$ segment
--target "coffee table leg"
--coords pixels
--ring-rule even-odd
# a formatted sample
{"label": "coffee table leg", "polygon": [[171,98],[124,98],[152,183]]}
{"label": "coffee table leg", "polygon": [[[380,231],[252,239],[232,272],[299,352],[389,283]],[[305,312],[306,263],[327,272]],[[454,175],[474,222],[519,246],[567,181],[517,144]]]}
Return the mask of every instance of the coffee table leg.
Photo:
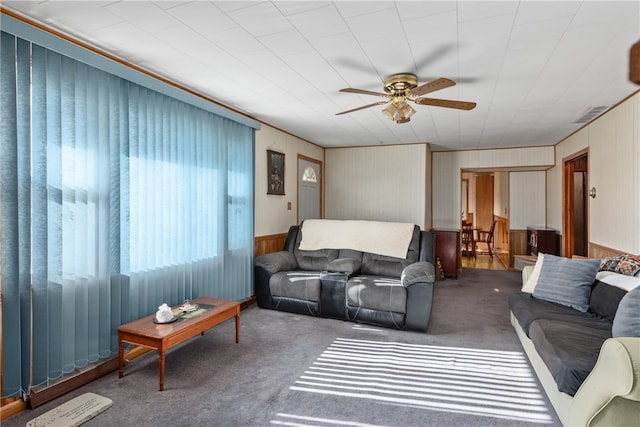
{"label": "coffee table leg", "polygon": [[239,343],[240,325],[240,313],[241,312],[237,311],[236,316],[236,343]]}
{"label": "coffee table leg", "polygon": [[159,353],[159,391],[163,391],[164,389],[164,381],[165,359],[165,352],[161,350]]}
{"label": "coffee table leg", "polygon": [[119,378],[123,378],[124,356],[124,342],[121,340],[119,340]]}

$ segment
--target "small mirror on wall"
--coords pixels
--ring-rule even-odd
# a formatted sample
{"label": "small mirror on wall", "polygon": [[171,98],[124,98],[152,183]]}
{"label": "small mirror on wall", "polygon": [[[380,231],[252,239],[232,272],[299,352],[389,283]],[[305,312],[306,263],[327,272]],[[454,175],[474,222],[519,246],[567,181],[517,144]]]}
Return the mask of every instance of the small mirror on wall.
{"label": "small mirror on wall", "polygon": [[268,185],[267,194],[281,195],[285,195],[285,183],[284,179],[285,165],[285,154],[267,149],[267,167],[268,175],[267,179]]}

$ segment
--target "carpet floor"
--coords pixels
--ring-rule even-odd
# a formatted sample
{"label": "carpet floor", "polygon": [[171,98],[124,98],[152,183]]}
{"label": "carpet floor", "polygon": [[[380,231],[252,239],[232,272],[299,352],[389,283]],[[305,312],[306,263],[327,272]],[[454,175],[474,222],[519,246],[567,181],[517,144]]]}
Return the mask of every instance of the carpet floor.
{"label": "carpet floor", "polygon": [[113,400],[113,406],[83,425],[88,426],[150,426],[173,425],[212,426],[264,426],[277,425],[300,426],[506,426],[561,425],[537,380],[509,322],[508,295],[521,287],[520,273],[465,268],[457,280],[436,281],[431,322],[427,333],[406,332],[346,322],[261,309],[254,305],[241,312],[240,343],[236,344],[234,321],[230,320],[170,350],[166,357],[165,391],[159,393],[157,354],[149,353],[126,365],[124,379],[114,372],[33,410],[27,410],[2,422],[3,426],[23,426],[31,419],[83,393],[92,392]]}

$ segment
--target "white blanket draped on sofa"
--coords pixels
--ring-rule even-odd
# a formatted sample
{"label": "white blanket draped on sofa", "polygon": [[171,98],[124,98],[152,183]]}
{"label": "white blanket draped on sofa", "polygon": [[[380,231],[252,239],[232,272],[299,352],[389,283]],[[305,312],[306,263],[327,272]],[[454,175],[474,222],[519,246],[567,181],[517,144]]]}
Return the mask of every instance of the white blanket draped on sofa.
{"label": "white blanket draped on sofa", "polygon": [[349,249],[404,259],[407,255],[408,248],[411,241],[415,224],[404,223],[355,220],[337,220],[307,219],[302,224],[302,238],[299,249],[304,250],[337,249]]}

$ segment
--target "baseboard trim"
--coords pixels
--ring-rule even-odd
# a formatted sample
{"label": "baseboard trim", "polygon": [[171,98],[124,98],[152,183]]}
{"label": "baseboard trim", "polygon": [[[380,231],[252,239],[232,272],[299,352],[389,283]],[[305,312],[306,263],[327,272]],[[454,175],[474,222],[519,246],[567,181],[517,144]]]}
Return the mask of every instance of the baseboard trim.
{"label": "baseboard trim", "polygon": [[16,400],[5,404],[0,407],[0,422],[10,417],[19,413],[24,410],[27,406],[25,401],[21,399],[16,399]]}

